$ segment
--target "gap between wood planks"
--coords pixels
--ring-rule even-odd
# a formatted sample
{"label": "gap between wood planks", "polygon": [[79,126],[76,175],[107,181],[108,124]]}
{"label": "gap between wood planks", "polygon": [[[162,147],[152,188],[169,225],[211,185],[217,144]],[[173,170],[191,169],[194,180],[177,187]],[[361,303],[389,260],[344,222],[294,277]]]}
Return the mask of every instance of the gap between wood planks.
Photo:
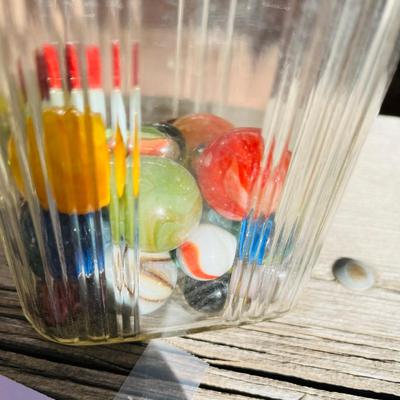
{"label": "gap between wood planks", "polygon": [[[280,400],[279,398],[273,397],[269,397],[262,395],[253,394],[246,392],[243,391],[224,388],[222,388],[215,386],[207,384],[200,384],[200,388],[206,389],[228,394],[231,395],[239,395],[246,396],[246,398],[250,398],[268,400]],[[302,398],[304,397],[303,395]]]}
{"label": "gap between wood planks", "polygon": [[[224,370],[249,374],[274,380],[312,388],[323,391],[340,393],[362,397],[369,399],[386,400],[391,400],[400,399],[400,397],[392,394],[384,393],[377,393],[372,391],[356,389],[330,384],[318,382],[296,377],[256,370],[241,367],[237,367],[230,365],[223,365]],[[207,359],[208,364],[216,368],[221,367],[221,364],[214,364],[211,360]],[[265,399],[267,397],[252,395],[256,398],[261,398]],[[238,392],[238,394],[244,394],[244,392]],[[203,388],[203,385],[199,386]],[[247,392],[246,395],[250,395]]]}
{"label": "gap between wood planks", "polygon": [[[214,368],[249,374],[255,376],[267,378],[282,382],[291,383],[300,386],[310,387],[321,391],[334,392],[346,394],[371,399],[383,400],[400,399],[400,397],[390,393],[379,393],[369,390],[365,390],[316,381],[267,371],[243,367],[239,367],[228,364],[229,360],[224,360],[223,358],[206,356],[205,358],[209,365],[213,366]],[[183,338],[205,343],[216,344],[217,342],[212,342],[202,338],[197,338],[195,334],[190,336],[183,336]],[[229,347],[236,348],[240,350],[244,350],[251,352],[259,353],[259,351],[229,344]],[[265,398],[255,394],[254,398]],[[212,362],[214,361],[219,361],[219,363]],[[218,344],[225,345],[223,344],[218,342]],[[227,362],[225,365],[224,361]]]}

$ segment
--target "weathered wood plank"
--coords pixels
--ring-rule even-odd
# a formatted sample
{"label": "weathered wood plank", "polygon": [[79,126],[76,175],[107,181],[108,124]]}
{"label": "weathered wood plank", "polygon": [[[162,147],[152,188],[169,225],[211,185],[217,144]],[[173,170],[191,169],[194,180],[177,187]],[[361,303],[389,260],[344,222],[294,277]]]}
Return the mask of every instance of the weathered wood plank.
{"label": "weathered wood plank", "polygon": [[[395,395],[400,395],[400,385],[398,379],[387,371],[368,369],[364,366],[360,366],[356,363],[352,363],[344,358],[341,362],[332,357],[326,356],[323,352],[319,354],[304,352],[287,351],[280,355],[274,352],[262,353],[251,350],[239,349],[229,346],[229,340],[227,339],[228,346],[204,341],[202,345],[195,339],[175,339],[175,344],[203,358],[212,365],[222,368],[235,368],[250,374],[267,373],[289,378],[299,377],[306,381],[312,382],[327,383],[331,385],[357,389],[360,393],[366,391],[371,392],[369,396],[373,396],[372,392]],[[252,336],[248,335],[248,340],[252,340]],[[375,379],[374,373],[378,374]]]}
{"label": "weathered wood plank", "polygon": [[[169,339],[173,343],[209,360],[215,366],[240,368],[248,371],[253,370],[334,385],[340,382],[341,386],[362,391],[400,395],[400,317],[397,311],[400,298],[400,294],[378,288],[365,292],[355,294],[345,289],[335,282],[313,280],[301,299],[295,311],[275,320],[223,331],[201,333],[184,338]],[[324,307],[315,307],[315,304],[324,304]]]}
{"label": "weathered wood plank", "polygon": [[[396,345],[392,343],[381,358],[379,352],[370,357],[369,353],[362,347],[344,342],[345,349],[335,339],[336,330],[330,331],[331,338],[325,334],[325,340],[315,340],[315,336],[326,331],[313,327],[298,327],[283,323],[282,318],[275,321],[225,330],[192,335],[190,339],[182,338],[167,339],[175,344],[190,350],[195,354],[208,358],[210,363],[220,368],[212,368],[204,379],[203,384],[216,390],[242,391],[252,395],[286,399],[299,398],[305,395],[313,397],[314,393],[305,393],[304,386],[295,385],[296,389],[281,388],[283,383],[278,380],[257,377],[252,375],[256,370],[310,379],[310,369],[317,371],[315,382],[339,382],[320,378],[320,374],[327,374],[322,366],[327,365],[335,370],[329,373],[337,379],[343,379],[335,369],[342,369],[342,361],[351,369],[354,362],[357,368],[371,369],[372,373],[380,368],[386,358],[394,355],[396,362],[399,355],[389,348]],[[31,356],[44,358],[50,362],[62,365],[61,372],[77,366],[91,369],[100,375],[105,373],[116,374],[124,378],[132,367],[144,349],[143,344],[133,344],[109,346],[98,348],[66,347],[43,340],[33,331],[26,321],[3,317],[0,321],[1,344],[9,351],[17,351]],[[237,367],[245,369],[249,385],[238,384],[238,377],[222,379],[221,375],[238,373],[233,371],[224,371],[223,367]],[[354,371],[346,372],[344,382],[340,381],[343,386],[364,390],[369,386],[353,384],[359,382],[353,378]],[[327,391],[324,395],[314,388],[319,398],[346,398],[344,394],[334,395]],[[391,365],[388,370],[383,366],[380,372],[392,378]],[[7,295],[5,303],[14,305],[13,295]],[[267,379],[263,384],[254,385],[253,379]],[[382,341],[381,346],[386,345],[388,338],[377,338]],[[308,334],[310,328],[314,328],[314,337]],[[399,367],[394,363],[394,371],[398,375]],[[359,357],[348,355],[357,350]],[[306,297],[307,301],[313,298],[311,294]],[[334,282],[322,282],[327,286]],[[298,307],[302,309],[303,299]],[[311,359],[317,366],[312,367]],[[3,359],[3,364],[10,364]],[[68,378],[68,373],[61,373]],[[44,375],[40,369],[37,373]],[[79,373],[80,378],[86,375]],[[371,340],[377,341],[376,336]],[[373,360],[378,357],[379,362]],[[332,365],[331,358],[335,361]],[[374,349],[374,346],[366,346]]]}
{"label": "weathered wood plank", "polygon": [[219,390],[223,389],[231,391],[240,391],[244,393],[263,398],[269,397],[269,398],[285,400],[316,399],[318,398],[352,400],[360,399],[363,397],[354,396],[341,393],[330,392],[293,384],[287,382],[249,374],[226,370],[221,368],[210,367],[208,372],[203,381],[204,385],[215,387]]}
{"label": "weathered wood plank", "polygon": [[[294,318],[292,314],[274,321],[220,331],[200,333],[192,336],[195,340],[192,347],[189,339],[170,339],[173,343],[191,351],[195,354],[208,358],[213,365],[245,368],[250,373],[252,369],[276,373],[324,383],[336,384],[339,378],[343,386],[361,390],[382,391],[386,393],[399,394],[400,367],[398,362],[400,358],[400,342],[396,332],[383,326],[385,318],[377,323],[364,325],[368,320],[369,312],[359,313],[367,318],[365,322],[361,317],[358,324],[352,324],[352,313],[343,315],[341,324],[329,314],[331,308],[336,309],[336,299],[329,288],[332,284],[339,291],[345,290],[332,282],[317,282],[315,291],[311,287],[305,298],[301,300]],[[127,373],[145,348],[140,344],[129,345],[107,346],[101,349],[72,347],[68,349],[68,362],[102,370]],[[41,354],[58,362],[63,362],[66,351],[64,347],[40,339],[25,321],[2,317],[0,321],[0,332],[3,346],[30,354]],[[9,291],[1,302],[13,306],[9,309],[14,312],[16,295]],[[315,303],[325,302],[326,306],[320,315],[308,302]],[[347,299],[352,302],[353,294],[347,291],[340,297],[345,308]],[[389,305],[396,309],[395,294],[389,292]],[[362,302],[367,310],[371,305],[365,298]],[[380,296],[370,296],[376,303]],[[332,300],[320,298],[328,295]],[[382,298],[383,307],[388,307]],[[349,314],[349,320],[343,319]],[[360,330],[366,332],[360,336]],[[353,343],[355,337],[359,342]],[[14,331],[20,334],[15,336]]]}
{"label": "weathered wood plank", "polygon": [[335,259],[345,256],[365,260],[377,269],[380,287],[400,291],[400,284],[398,263],[400,258],[400,204],[399,200],[400,194],[400,118],[388,117],[379,117],[366,141],[340,206],[333,220],[332,225],[327,236],[317,265],[314,271],[314,276],[324,279],[333,279],[330,267]]}
{"label": "weathered wood plank", "polygon": [[[96,365],[92,365],[88,368],[69,364],[71,360],[64,355],[64,361],[53,362],[46,359],[48,354],[35,353],[35,357],[10,351],[0,350],[0,372],[10,377],[28,385],[42,392],[61,399],[68,398],[82,398],[75,397],[83,385],[84,399],[101,398],[111,398],[111,393],[116,393],[127,375],[119,372],[99,371]],[[273,398],[287,400],[306,398],[319,398],[353,400],[358,399],[359,397],[319,390],[314,389],[251,375],[210,367],[202,382],[203,388],[195,398]],[[150,384],[153,389],[153,393],[155,397],[163,395],[169,398],[166,394],[169,386],[164,383],[144,381],[137,379],[134,384],[146,391]],[[122,360],[131,357],[129,352],[120,351]],[[33,379],[32,375],[43,377],[40,381]],[[96,352],[101,352],[101,348],[93,348]],[[62,386],[57,385],[60,380],[64,382]],[[237,393],[237,397],[230,397],[232,393]],[[218,393],[221,389],[228,393]],[[205,388],[213,388],[216,392]],[[160,389],[157,393],[153,388]],[[69,389],[66,396],[66,387]],[[7,369],[2,368],[5,364]]]}
{"label": "weathered wood plank", "polygon": [[[26,321],[2,318],[0,325],[1,344],[9,351],[17,351],[27,357],[22,359],[22,367],[28,365],[31,371],[33,367],[39,368],[35,373],[46,376],[43,370],[43,359],[52,366],[50,370],[54,369],[53,364],[58,365],[61,376],[68,379],[69,375],[74,376],[74,368],[83,369],[77,373],[81,379],[90,379],[92,373],[101,377],[105,374],[110,374],[115,381],[114,375],[118,375],[120,384],[134,364],[144,348],[143,344],[133,344],[110,346],[106,346],[99,348],[66,347],[43,340],[33,331]],[[272,398],[300,398],[306,394],[303,386],[294,385],[294,389],[285,388],[285,382],[266,378],[252,377],[251,372],[241,375],[242,380],[244,375],[249,383],[243,391],[243,383],[238,386],[237,372],[220,370],[220,368],[211,368],[203,381],[204,385],[217,389],[234,391],[239,389],[245,393],[260,396],[268,396]],[[242,345],[244,349],[239,349],[238,357],[254,364],[254,354],[260,354],[262,364],[266,364],[266,369],[271,372],[271,364],[265,356],[265,349],[270,349],[280,353],[282,345],[276,341],[276,334],[255,331],[250,326],[208,333],[215,335],[211,340],[216,343],[222,341],[221,350],[217,352],[219,359],[226,359],[225,355],[230,352],[229,342],[223,338],[232,338],[236,345]],[[194,353],[201,354],[201,349],[208,351],[215,347],[214,343],[207,343],[206,338],[204,342],[195,341]],[[328,392],[322,396],[322,391],[315,390],[319,398],[346,398],[344,394],[339,394],[338,397]],[[0,351],[0,364],[11,366],[16,357],[6,358]],[[290,342],[291,336],[285,336],[288,332],[287,326],[281,323],[281,330],[278,336]],[[274,322],[255,325],[256,328],[272,325],[280,324]],[[40,361],[27,363],[28,357],[40,357]],[[294,364],[295,360],[290,353],[290,370]],[[259,382],[255,387],[255,379],[266,379],[264,384]],[[209,359],[211,364],[216,365],[219,361]],[[304,348],[304,343],[298,343],[298,349]],[[195,337],[207,335],[207,333],[192,335]],[[221,375],[228,375],[228,378],[222,380]],[[93,371],[86,372],[85,368],[89,368]],[[252,348],[246,352],[245,346]],[[181,339],[186,343],[191,340]],[[174,342],[178,339],[168,339]],[[234,362],[230,366],[237,366]],[[104,378],[104,382],[111,382]],[[17,359],[21,358],[19,353]],[[250,330],[250,334],[245,331]],[[13,334],[17,331],[18,335]],[[47,384],[44,382],[45,389]],[[286,393],[284,397],[282,393]]]}

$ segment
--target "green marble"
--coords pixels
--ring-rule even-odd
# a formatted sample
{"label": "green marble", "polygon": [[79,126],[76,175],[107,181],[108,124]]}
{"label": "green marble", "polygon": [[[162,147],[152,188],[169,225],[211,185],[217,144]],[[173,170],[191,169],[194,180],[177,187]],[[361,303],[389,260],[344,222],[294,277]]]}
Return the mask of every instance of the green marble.
{"label": "green marble", "polygon": [[140,191],[139,198],[139,239],[141,251],[150,252],[165,252],[176,248],[183,243],[192,229],[199,224],[202,212],[202,201],[199,189],[195,180],[189,171],[174,161],[166,158],[143,156],[141,160]]}
{"label": "green marble", "polygon": [[144,126],[143,125],[141,131],[142,135],[142,139],[154,139],[165,138],[168,136],[155,127],[147,125]]}

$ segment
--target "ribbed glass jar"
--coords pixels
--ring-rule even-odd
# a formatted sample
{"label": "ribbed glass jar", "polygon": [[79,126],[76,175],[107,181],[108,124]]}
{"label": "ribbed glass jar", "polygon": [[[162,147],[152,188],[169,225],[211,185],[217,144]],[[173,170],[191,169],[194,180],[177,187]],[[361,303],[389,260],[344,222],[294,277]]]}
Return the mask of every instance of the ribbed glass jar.
{"label": "ribbed glass jar", "polygon": [[67,344],[109,343],[245,323],[273,317],[291,309],[316,260],[329,220],[336,207],[370,125],[378,111],[399,54],[400,8],[399,0],[146,0],[46,0],[5,2],[0,17],[0,231],[26,317],[43,336]]}

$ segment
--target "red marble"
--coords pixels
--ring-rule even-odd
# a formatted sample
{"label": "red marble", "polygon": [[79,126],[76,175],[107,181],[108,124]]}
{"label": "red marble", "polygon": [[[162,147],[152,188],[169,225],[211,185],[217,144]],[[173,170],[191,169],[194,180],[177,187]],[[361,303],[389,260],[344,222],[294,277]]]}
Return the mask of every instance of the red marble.
{"label": "red marble", "polygon": [[239,220],[246,216],[250,194],[255,181],[260,171],[260,165],[264,147],[260,129],[254,128],[237,128],[229,131],[224,135],[216,139],[203,151],[196,164],[199,185],[203,196],[210,206],[225,218],[233,220]]}
{"label": "red marble", "polygon": [[262,214],[266,217],[275,212],[280,200],[291,158],[291,152],[286,145],[283,151],[276,166],[272,168],[272,155],[275,147],[273,143],[269,152],[267,162],[263,172],[258,211],[256,214]]}

